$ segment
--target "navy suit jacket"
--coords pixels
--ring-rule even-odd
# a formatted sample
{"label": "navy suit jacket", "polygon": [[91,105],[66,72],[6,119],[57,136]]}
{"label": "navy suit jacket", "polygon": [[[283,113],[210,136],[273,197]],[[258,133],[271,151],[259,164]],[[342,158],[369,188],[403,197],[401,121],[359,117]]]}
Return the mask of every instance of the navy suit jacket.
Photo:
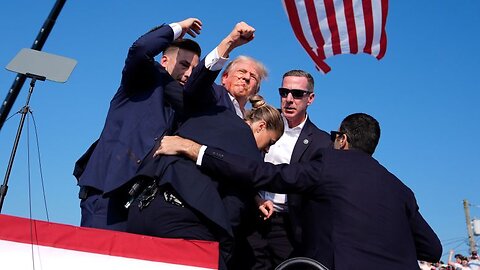
{"label": "navy suit jacket", "polygon": [[[300,162],[306,162],[312,159],[317,151],[324,148],[331,147],[332,143],[329,134],[322,130],[321,130],[307,118],[304,126],[297,140],[292,153],[290,161],[290,164]],[[301,194],[289,193],[291,194],[287,194],[287,201],[289,212],[289,217],[295,242],[294,245],[298,245],[301,241],[302,230],[301,229],[301,222],[302,204],[303,198]]]}
{"label": "navy suit jacket", "polygon": [[317,152],[310,162],[276,165],[248,160],[214,148],[208,147],[205,153],[201,168],[214,175],[274,192],[300,192],[307,198],[304,205],[302,225],[303,229],[303,249],[300,254],[317,260],[330,269],[344,270],[357,269],[418,269],[417,259],[435,262],[440,259],[442,249],[439,239],[420,213],[413,192],[372,157],[362,151],[325,149]]}
{"label": "navy suit jacket", "polygon": [[[181,112],[184,104],[196,100],[194,89],[204,89],[197,87],[192,81],[184,88],[166,72],[153,58],[164,50],[173,40],[173,30],[167,25],[163,25],[147,33],[134,42],[129,51],[122,74],[121,85],[111,102],[103,130],[99,138],[76,163],[74,173],[80,186],[87,186],[95,188],[105,193],[118,189],[134,176],[142,161],[155,144],[156,140],[169,131],[174,121],[174,111]],[[185,104],[186,109],[190,104]],[[210,72],[214,76],[215,72]]]}
{"label": "navy suit jacket", "polygon": [[225,87],[218,85],[214,82],[220,71],[212,71],[206,68],[204,60],[202,60],[198,68],[194,69],[188,80],[186,87],[194,89],[201,89],[201,91],[191,91],[195,95],[195,102],[192,102],[186,109],[190,110],[189,113],[193,113],[206,110],[214,105],[217,106],[224,107],[234,112],[235,110],[233,103],[230,97],[229,93]]}
{"label": "navy suit jacket", "polygon": [[[202,173],[195,164],[191,161],[179,156],[162,156],[146,162],[137,174],[136,178],[148,177],[158,179],[160,186],[168,184],[176,191],[183,201],[220,227],[232,237],[234,233],[239,227],[242,220],[249,213],[248,208],[253,206],[254,189],[242,185],[216,179]],[[261,161],[263,157],[258,149],[250,127],[232,111],[224,107],[217,107],[207,112],[201,113],[186,120],[177,131],[178,135],[198,142],[215,146],[237,154],[241,157]]]}

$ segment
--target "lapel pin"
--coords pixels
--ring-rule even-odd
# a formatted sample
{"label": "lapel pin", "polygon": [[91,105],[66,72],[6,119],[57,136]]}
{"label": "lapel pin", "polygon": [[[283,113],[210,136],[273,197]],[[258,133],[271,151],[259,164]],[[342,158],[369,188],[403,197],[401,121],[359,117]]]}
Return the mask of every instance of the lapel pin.
{"label": "lapel pin", "polygon": [[308,139],[304,139],[303,142],[306,146],[309,142],[309,140]]}

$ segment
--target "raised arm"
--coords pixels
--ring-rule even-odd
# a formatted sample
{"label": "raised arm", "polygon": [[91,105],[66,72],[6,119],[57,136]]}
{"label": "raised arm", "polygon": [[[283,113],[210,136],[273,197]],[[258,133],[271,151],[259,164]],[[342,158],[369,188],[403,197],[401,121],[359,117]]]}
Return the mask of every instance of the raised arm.
{"label": "raised arm", "polygon": [[194,37],[200,33],[202,25],[201,20],[194,18],[189,18],[176,23],[164,24],[154,28],[136,40],[132,45],[129,50],[122,74],[122,84],[127,85],[139,85],[152,83],[148,78],[153,78],[153,74],[157,72],[159,67],[155,64],[154,57],[158,55],[170,45],[175,39],[183,37],[186,33]]}
{"label": "raised arm", "polygon": [[218,44],[216,48],[209,53],[193,71],[185,87],[185,100],[186,104],[185,108],[189,108],[187,112],[191,113],[202,110],[217,103],[220,93],[216,93],[215,81],[223,65],[227,60],[231,52],[236,48],[248,43],[254,39],[255,29],[251,26],[244,22],[239,22],[234,27],[230,33]]}
{"label": "raised arm", "polygon": [[224,58],[228,58],[230,53],[236,48],[245,44],[253,40],[254,38],[255,29],[246,23],[244,22],[238,22],[235,26],[231,32],[223,39],[217,47],[218,55]]}

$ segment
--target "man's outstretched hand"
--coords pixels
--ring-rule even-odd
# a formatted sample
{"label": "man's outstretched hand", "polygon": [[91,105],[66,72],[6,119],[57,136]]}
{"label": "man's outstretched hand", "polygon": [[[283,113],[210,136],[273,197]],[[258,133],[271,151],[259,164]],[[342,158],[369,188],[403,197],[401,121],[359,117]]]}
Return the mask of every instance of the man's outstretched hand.
{"label": "man's outstretched hand", "polygon": [[223,39],[221,43],[217,46],[218,54],[223,57],[228,57],[229,53],[234,49],[247,43],[253,40],[255,36],[255,29],[251,26],[244,22],[238,22],[235,26],[231,32]]}
{"label": "man's outstretched hand", "polygon": [[195,37],[199,34],[202,28],[202,23],[199,19],[195,18],[189,18],[179,22],[178,23],[182,28],[182,33],[179,38],[183,38],[185,34],[189,34],[190,36]]}
{"label": "man's outstretched hand", "polygon": [[160,145],[154,154],[154,158],[160,155],[182,155],[189,158],[195,162],[197,158],[201,147],[201,145],[191,140],[183,138],[179,136],[164,136],[161,141]]}

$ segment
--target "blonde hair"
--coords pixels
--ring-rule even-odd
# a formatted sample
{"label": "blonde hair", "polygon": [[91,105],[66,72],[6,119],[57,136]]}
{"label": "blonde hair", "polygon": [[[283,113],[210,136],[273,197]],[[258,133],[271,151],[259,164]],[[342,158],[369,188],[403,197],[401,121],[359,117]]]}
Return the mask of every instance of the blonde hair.
{"label": "blonde hair", "polygon": [[245,112],[245,120],[251,123],[257,122],[262,120],[266,122],[266,126],[267,130],[272,130],[278,133],[276,134],[282,135],[284,131],[284,123],[279,110],[270,105],[267,104],[262,96],[258,95],[253,95],[255,96],[250,97],[249,102],[251,103],[252,109]]}

